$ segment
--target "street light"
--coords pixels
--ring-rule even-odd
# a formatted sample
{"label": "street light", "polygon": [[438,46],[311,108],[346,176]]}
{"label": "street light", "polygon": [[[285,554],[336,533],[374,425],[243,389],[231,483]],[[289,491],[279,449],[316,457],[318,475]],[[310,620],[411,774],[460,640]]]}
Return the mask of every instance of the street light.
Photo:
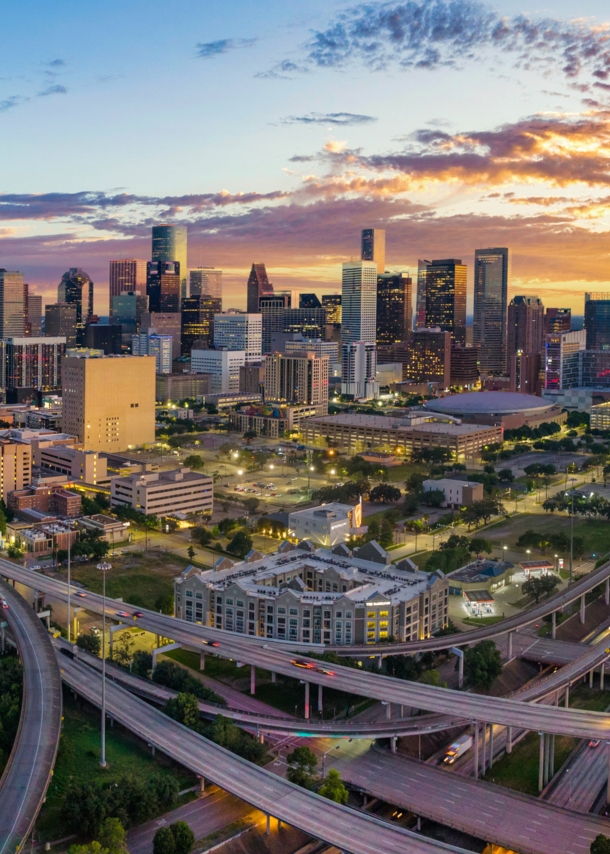
{"label": "street light", "polygon": [[573,580],[573,540],[574,518],[574,485],[577,481],[577,479],[573,477],[569,479],[572,485],[571,490],[571,524],[570,547],[570,555],[569,578],[569,583],[571,584]]}
{"label": "street light", "polygon": [[337,750],[339,749],[341,745],[340,744],[330,748],[322,754],[322,777],[325,777],[325,763],[326,755],[333,750]]}
{"label": "street light", "polygon": [[310,480],[311,472],[315,471],[315,470],[314,466],[309,466],[308,469],[308,492],[310,492]]}
{"label": "street light", "polygon": [[67,639],[70,644],[71,638],[71,526],[68,535],[68,581],[67,604]]}
{"label": "street light", "polygon": [[103,580],[103,618],[102,641],[102,707],[101,730],[101,757],[100,766],[106,768],[105,747],[105,725],[106,709],[105,686],[106,647],[106,634],[105,630],[106,618],[105,608],[106,588],[106,572],[111,569],[111,564],[106,562],[101,562],[96,567],[102,572]]}

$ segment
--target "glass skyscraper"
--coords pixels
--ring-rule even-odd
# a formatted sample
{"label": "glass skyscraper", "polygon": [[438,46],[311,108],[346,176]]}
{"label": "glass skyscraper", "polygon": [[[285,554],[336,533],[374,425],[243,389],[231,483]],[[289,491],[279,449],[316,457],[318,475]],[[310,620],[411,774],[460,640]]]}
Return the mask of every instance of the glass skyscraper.
{"label": "glass skyscraper", "polygon": [[585,306],[584,325],[586,332],[586,345],[588,350],[610,350],[610,293],[585,293]]}
{"label": "glass skyscraper", "polygon": [[474,294],[474,344],[479,350],[479,364],[481,372],[494,375],[501,375],[507,372],[507,346],[506,342],[507,328],[508,282],[508,248],[503,248],[475,249]]}
{"label": "glass skyscraper", "polygon": [[173,261],[179,263],[181,286],[180,298],[187,296],[187,226],[169,225],[160,225],[152,227],[152,261]]}
{"label": "glass skyscraper", "polygon": [[378,276],[377,285],[377,321],[376,340],[378,345],[404,342],[411,331],[412,327],[412,280],[408,275],[401,273],[385,273]]}
{"label": "glass skyscraper", "polygon": [[426,279],[426,307],[425,326],[429,328],[438,327],[442,330],[451,332],[453,343],[466,345],[466,311],[467,289],[467,268],[460,259],[442,259],[433,261],[427,264]]}

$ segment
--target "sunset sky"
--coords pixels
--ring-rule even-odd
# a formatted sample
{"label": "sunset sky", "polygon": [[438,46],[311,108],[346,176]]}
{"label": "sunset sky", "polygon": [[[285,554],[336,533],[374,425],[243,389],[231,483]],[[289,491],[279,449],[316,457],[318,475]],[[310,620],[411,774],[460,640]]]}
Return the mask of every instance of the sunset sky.
{"label": "sunset sky", "polygon": [[507,0],[492,5],[444,0],[353,4],[323,0],[172,0],[53,0],[25,0],[3,5],[0,70],[0,266],[25,272],[26,280],[51,303],[63,271],[72,266],[82,266],[96,282],[96,311],[107,313],[108,261],[123,257],[150,258],[150,229],[154,223],[173,222],[189,225],[189,266],[214,265],[225,270],[225,306],[245,307],[245,283],[251,262],[264,261],[274,286],[332,292],[340,289],[340,263],[358,254],[361,227],[386,228],[388,268],[417,270],[417,258],[461,257],[471,268],[475,247],[508,246],[512,256],[512,293],[540,294],[546,305],[568,306],[581,315],[585,290],[610,291],[610,14],[607,0],[583,0],[578,4],[562,0],[538,7]]}

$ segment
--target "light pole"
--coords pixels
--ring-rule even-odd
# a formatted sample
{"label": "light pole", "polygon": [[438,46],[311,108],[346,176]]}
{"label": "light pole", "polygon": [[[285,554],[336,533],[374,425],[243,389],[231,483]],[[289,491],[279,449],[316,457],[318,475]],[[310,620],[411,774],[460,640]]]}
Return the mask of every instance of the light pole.
{"label": "light pole", "polygon": [[103,580],[103,618],[102,641],[102,707],[101,730],[101,759],[100,764],[102,768],[106,768],[105,745],[105,725],[106,709],[105,686],[106,647],[106,634],[105,630],[106,618],[105,609],[106,587],[106,572],[111,569],[111,564],[106,562],[101,562],[96,567],[102,572]]}
{"label": "light pole", "polygon": [[333,750],[337,750],[339,749],[341,745],[340,744],[330,748],[322,754],[322,776],[324,779],[325,775],[325,763],[326,755]]}
{"label": "light pole", "polygon": [[315,470],[313,466],[309,466],[308,469],[308,492],[311,499],[310,480],[311,472]]}
{"label": "light pole", "polygon": [[572,584],[573,578],[573,541],[574,519],[574,484],[577,482],[577,478],[570,478],[570,483],[572,484],[571,491],[571,523],[570,546],[570,555],[569,578],[569,583]]}

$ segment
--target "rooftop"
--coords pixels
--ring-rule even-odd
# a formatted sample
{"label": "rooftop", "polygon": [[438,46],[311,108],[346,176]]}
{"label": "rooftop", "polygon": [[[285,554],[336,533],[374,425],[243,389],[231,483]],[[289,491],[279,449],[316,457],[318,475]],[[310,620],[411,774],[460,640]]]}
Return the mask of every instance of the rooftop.
{"label": "rooftop", "polygon": [[513,563],[497,561],[485,559],[478,559],[450,573],[449,576],[450,581],[473,582],[487,582],[492,578],[497,578],[513,568]]}
{"label": "rooftop", "polygon": [[456,415],[497,415],[548,410],[552,405],[548,401],[536,396],[511,392],[484,391],[450,395],[444,398],[425,401],[424,406],[427,411]]}
{"label": "rooftop", "polygon": [[403,431],[407,433],[416,431],[449,435],[461,435],[478,432],[482,429],[480,425],[456,423],[452,418],[443,418],[432,413],[419,412],[415,414],[401,418],[389,417],[356,413],[345,413],[329,416],[315,416],[309,419],[307,423],[317,422],[326,424],[330,423],[345,426]]}

